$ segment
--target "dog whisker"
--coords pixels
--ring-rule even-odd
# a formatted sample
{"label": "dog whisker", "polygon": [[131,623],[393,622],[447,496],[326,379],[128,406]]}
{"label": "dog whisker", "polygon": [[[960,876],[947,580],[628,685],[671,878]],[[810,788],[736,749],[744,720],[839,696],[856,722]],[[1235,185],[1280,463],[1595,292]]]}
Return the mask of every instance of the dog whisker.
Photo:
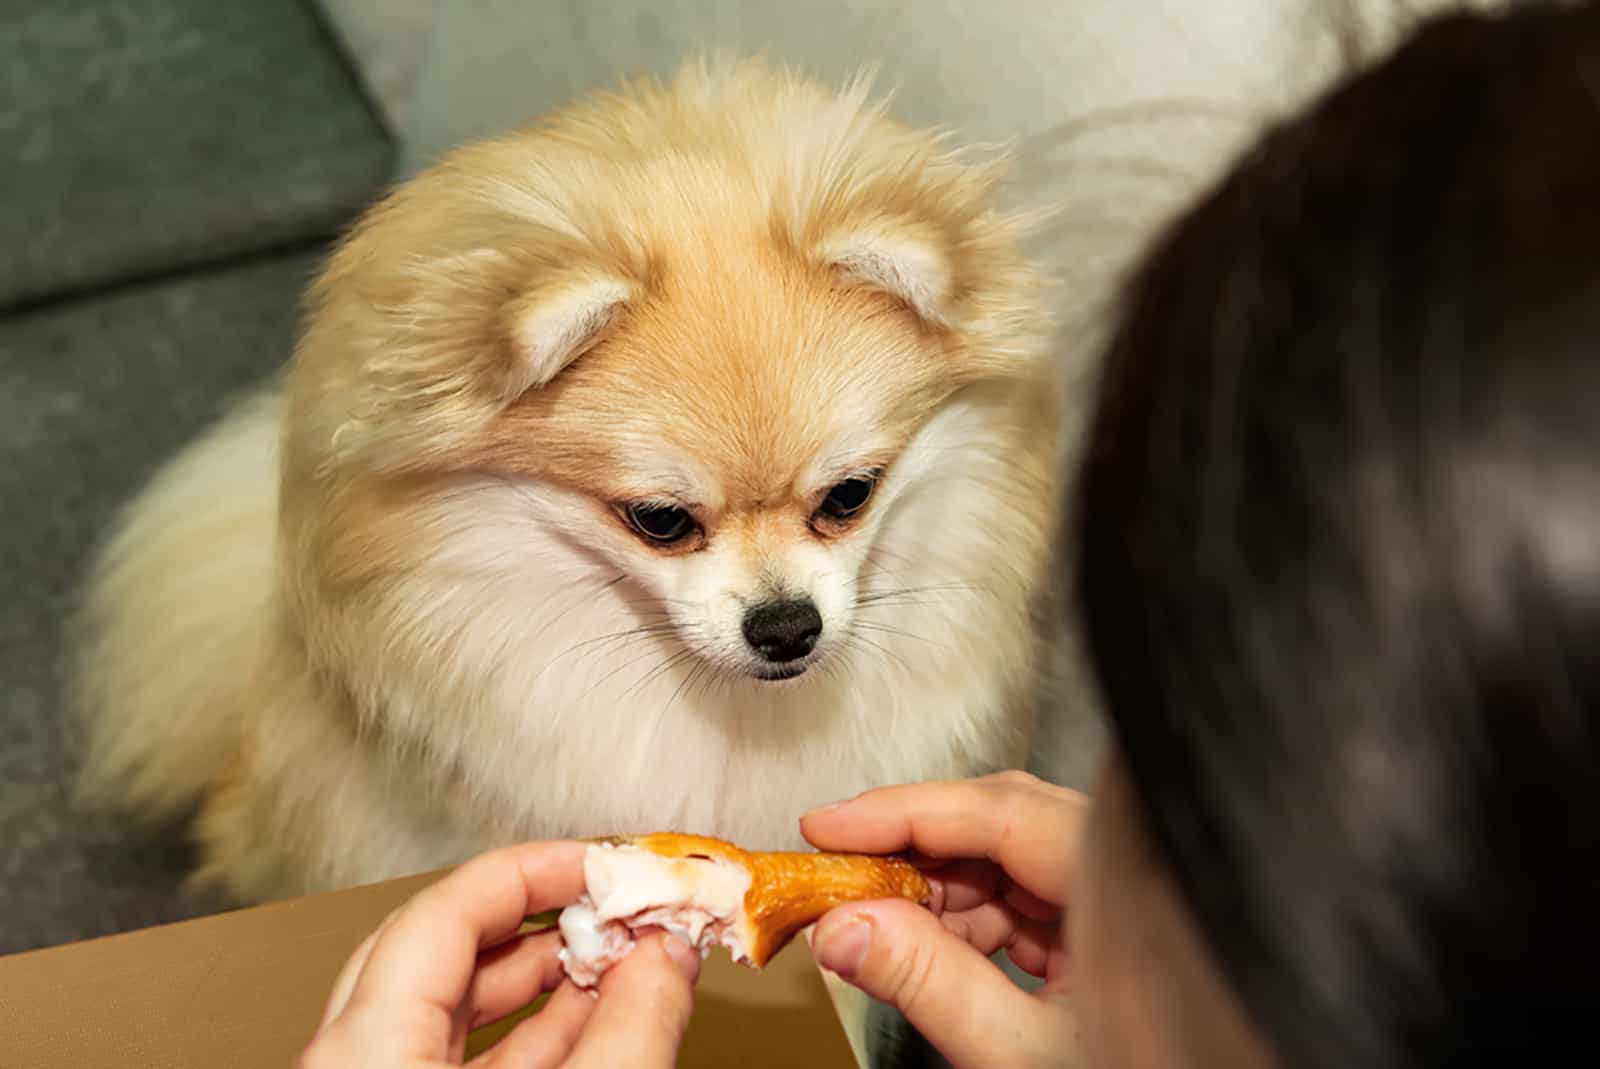
{"label": "dog whisker", "polygon": [[949,649],[949,645],[927,637],[901,628],[865,621],[855,621],[854,628],[892,636],[911,639],[925,643],[939,649]]}
{"label": "dog whisker", "polygon": [[956,593],[968,594],[976,596],[987,592],[984,588],[973,584],[957,583],[934,584],[897,588],[858,595],[854,602],[858,608],[878,604],[896,599],[927,594]]}
{"label": "dog whisker", "polygon": [[855,641],[875,650],[896,662],[908,675],[916,673],[909,662],[889,648],[863,635],[857,634],[853,636]]}
{"label": "dog whisker", "polygon": [[704,672],[710,668],[710,663],[703,660],[689,672],[674,690],[656,718],[658,723],[665,718],[681,694]]}
{"label": "dog whisker", "polygon": [[[635,694],[643,691],[655,680],[692,658],[694,654],[692,650],[682,649],[663,659],[645,672],[619,696],[618,701],[626,701]],[[620,668],[595,683],[585,695],[586,698],[597,688],[616,675]],[[636,664],[644,658],[637,658],[622,667],[623,668]]]}
{"label": "dog whisker", "polygon": [[[652,644],[647,646],[644,652],[615,666],[608,672],[589,686],[583,696],[585,700],[621,672],[658,652],[659,644]],[[666,628],[658,631],[652,631],[647,635],[636,636],[647,638],[658,638],[664,635],[672,636],[676,629]],[[673,652],[675,657],[692,655],[692,650],[685,647]],[[600,652],[597,648],[590,650],[590,655]]]}
{"label": "dog whisker", "polygon": [[578,641],[566,647],[547,661],[534,676],[533,682],[537,683],[544,673],[560,662],[579,652],[594,653],[634,638],[647,638],[673,634],[674,628],[668,624],[648,624],[643,626],[593,637]]}

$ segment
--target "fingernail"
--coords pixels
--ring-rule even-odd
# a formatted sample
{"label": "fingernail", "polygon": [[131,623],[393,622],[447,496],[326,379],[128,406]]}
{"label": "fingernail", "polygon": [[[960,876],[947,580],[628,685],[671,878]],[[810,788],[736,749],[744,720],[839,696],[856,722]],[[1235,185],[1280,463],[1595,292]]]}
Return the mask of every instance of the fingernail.
{"label": "fingernail", "polygon": [[870,948],[873,934],[873,927],[869,919],[863,916],[858,916],[840,927],[821,935],[813,944],[818,964],[843,978],[853,977],[859,970]]}
{"label": "fingernail", "polygon": [[675,935],[667,934],[663,939],[665,953],[692,982],[697,978],[702,962],[701,955],[685,941]]}
{"label": "fingernail", "polygon": [[835,811],[841,809],[857,799],[854,798],[844,799],[814,808],[803,814],[802,819]]}
{"label": "fingernail", "polygon": [[931,876],[925,876],[930,889],[930,894],[927,908],[936,915],[943,914],[946,895],[946,885],[943,881]]}

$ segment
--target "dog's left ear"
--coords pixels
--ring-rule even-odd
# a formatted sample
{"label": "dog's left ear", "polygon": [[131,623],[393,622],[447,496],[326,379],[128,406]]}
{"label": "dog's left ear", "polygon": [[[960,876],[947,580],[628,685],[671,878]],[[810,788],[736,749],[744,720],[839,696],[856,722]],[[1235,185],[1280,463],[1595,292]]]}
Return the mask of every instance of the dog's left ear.
{"label": "dog's left ear", "polygon": [[823,241],[818,249],[823,260],[847,282],[875,289],[898,298],[929,326],[948,326],[953,285],[953,272],[948,254],[931,228],[891,221],[880,221],[841,232]]}
{"label": "dog's left ear", "polygon": [[547,383],[597,342],[622,314],[634,291],[627,281],[605,273],[577,273],[548,280],[513,301],[507,310],[507,324],[513,361],[503,388],[508,400]]}

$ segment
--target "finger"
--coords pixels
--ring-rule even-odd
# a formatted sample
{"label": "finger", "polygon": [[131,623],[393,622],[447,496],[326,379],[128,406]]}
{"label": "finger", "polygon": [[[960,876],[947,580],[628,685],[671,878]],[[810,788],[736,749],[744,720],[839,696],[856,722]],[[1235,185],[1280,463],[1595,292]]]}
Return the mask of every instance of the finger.
{"label": "finger", "polygon": [[1009,772],[973,780],[905,785],[870,791],[854,799],[807,814],[800,823],[803,835],[819,849],[887,853],[913,849],[932,857],[986,858],[1001,866],[1013,881],[1047,902],[1064,902],[1087,813],[1087,798],[1080,793],[1046,783],[1023,773]]}
{"label": "finger", "polygon": [[1007,955],[1018,968],[1031,975],[1049,980],[1065,976],[1067,958],[1066,951],[1061,947],[1057,930],[1050,926],[1026,924],[1017,930],[1016,935],[1006,948]]}
{"label": "finger", "polygon": [[973,910],[958,914],[948,913],[939,918],[944,928],[988,957],[1003,948],[1017,965],[1033,975],[1043,976],[1051,953],[1059,948],[1059,922],[1038,922],[1020,915],[1000,902],[989,902]]}
{"label": "finger", "polygon": [[352,954],[337,977],[319,1028],[324,1028],[345,1009],[373,949],[398,916],[399,908],[390,912],[373,932],[368,935]]}
{"label": "finger", "polygon": [[490,1024],[526,1006],[540,995],[557,988],[564,978],[564,971],[559,957],[562,943],[559,931],[549,930],[518,936],[481,954],[465,1001],[471,1010],[470,1028],[477,1028]]}
{"label": "finger", "polygon": [[1021,886],[1013,885],[1004,890],[1003,898],[1007,905],[1019,915],[1040,923],[1059,925],[1062,914],[1061,905],[1048,902]]}
{"label": "finger", "polygon": [[962,859],[946,862],[937,869],[925,873],[933,893],[928,906],[935,914],[967,911],[999,897],[1018,914],[1040,922],[1059,921],[1061,907],[1047,902],[1011,881],[1000,867],[989,861]]}
{"label": "finger", "polygon": [[934,893],[930,908],[936,913],[966,911],[991,900],[1012,885],[999,866],[985,860],[962,859],[949,862],[934,873],[926,874]]}
{"label": "finger", "polygon": [[675,1065],[676,1053],[692,1011],[692,987],[699,974],[700,955],[678,938],[661,933],[648,936],[601,979],[599,1000],[571,1055],[570,1069],[611,1069],[616,1066],[665,1067]]}
{"label": "finger", "polygon": [[[983,954],[945,930],[931,913],[908,902],[886,901],[838,908],[819,921],[813,942],[818,962],[872,997],[891,1004],[954,1065],[990,1064],[994,1057],[995,1021],[1006,1022],[1007,1030],[1028,1047],[1054,1035],[1045,1007],[1019,988]],[[1050,1050],[1019,1050],[1018,1064],[1046,1063]]]}
{"label": "finger", "polygon": [[1024,920],[1001,902],[991,901],[969,910],[958,913],[947,912],[939,918],[944,929],[962,940],[986,957],[1011,944]]}
{"label": "finger", "polygon": [[519,1023],[495,1045],[471,1064],[482,1069],[554,1069],[566,1060],[596,1005],[594,995],[567,980],[560,985],[543,1008],[533,1016]]}
{"label": "finger", "polygon": [[425,890],[403,906],[377,940],[351,994],[349,1006],[372,1004],[402,1007],[409,1013],[418,1005],[436,1007],[448,1016],[456,1013],[471,983],[480,949],[502,941],[515,934],[528,914],[574,902],[583,892],[583,843],[531,843],[488,853],[470,861]]}

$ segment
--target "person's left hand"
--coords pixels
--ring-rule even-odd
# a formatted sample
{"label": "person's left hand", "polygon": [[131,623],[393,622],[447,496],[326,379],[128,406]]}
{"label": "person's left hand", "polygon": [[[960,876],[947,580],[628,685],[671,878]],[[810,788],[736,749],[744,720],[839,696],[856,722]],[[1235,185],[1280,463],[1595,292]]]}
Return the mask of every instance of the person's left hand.
{"label": "person's left hand", "polygon": [[370,1065],[408,1069],[460,1065],[468,1032],[523,1008],[540,995],[555,990],[545,1007],[516,1028],[473,1064],[524,1069],[673,1065],[691,1010],[701,957],[687,944],[664,933],[650,935],[601,979],[598,998],[566,980],[557,955],[562,943],[556,929],[518,935],[526,916],[571,904],[583,893],[583,843],[533,843],[496,851],[470,861],[399,908],[355,951],[336,981],[319,1029],[300,1059],[300,1069],[328,1069]]}

